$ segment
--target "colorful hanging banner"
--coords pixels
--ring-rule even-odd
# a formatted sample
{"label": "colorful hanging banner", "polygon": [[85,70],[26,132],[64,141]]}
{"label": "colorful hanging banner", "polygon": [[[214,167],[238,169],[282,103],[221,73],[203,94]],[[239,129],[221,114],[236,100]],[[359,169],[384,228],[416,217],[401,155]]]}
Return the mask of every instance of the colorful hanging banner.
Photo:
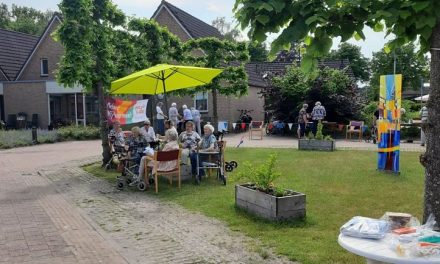
{"label": "colorful hanging banner", "polygon": [[142,122],[148,119],[146,113],[148,100],[124,100],[113,98],[107,98],[107,117],[109,122],[112,123],[118,120],[122,124],[129,124]]}
{"label": "colorful hanging banner", "polygon": [[291,130],[293,125],[293,123],[288,123],[289,130]]}
{"label": "colorful hanging banner", "polygon": [[234,131],[235,130],[237,123],[232,123],[233,127]]}
{"label": "colorful hanging banner", "polygon": [[380,88],[379,111],[379,119],[377,123],[378,135],[378,169],[384,171],[388,171],[396,173],[399,173],[400,147],[400,132],[401,98],[402,74],[396,75],[382,75],[380,78]]}

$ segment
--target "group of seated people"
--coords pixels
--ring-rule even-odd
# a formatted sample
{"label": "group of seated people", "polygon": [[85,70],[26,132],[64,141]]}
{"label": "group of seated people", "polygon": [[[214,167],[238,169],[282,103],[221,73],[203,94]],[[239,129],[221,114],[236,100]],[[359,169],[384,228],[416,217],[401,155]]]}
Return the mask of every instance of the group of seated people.
{"label": "group of seated people", "polygon": [[[194,130],[194,122],[188,121],[185,125],[185,130],[179,135],[173,123],[169,120],[165,121],[165,136],[155,135],[154,130],[148,119],[142,128],[135,126],[131,129],[132,133],[126,140],[119,122],[115,122],[113,128],[110,132],[109,137],[112,137],[115,146],[123,146],[139,165],[139,172],[138,179],[131,184],[134,185],[140,180],[145,178],[145,164],[151,171],[154,166],[153,161],[154,151],[144,151],[145,147],[159,146],[158,142],[163,142],[163,147],[159,150],[164,151],[176,150],[182,147],[181,162],[186,164],[189,157],[191,165],[191,172],[194,177],[197,173],[197,150],[210,151],[216,151],[218,148],[215,135],[213,135],[214,131],[214,127],[208,124],[203,127],[205,135],[201,136]],[[160,171],[170,171],[177,167],[177,161],[167,161],[165,162],[159,162],[157,168]],[[198,174],[204,176],[204,170],[200,169]],[[146,183],[148,186],[148,179]]]}

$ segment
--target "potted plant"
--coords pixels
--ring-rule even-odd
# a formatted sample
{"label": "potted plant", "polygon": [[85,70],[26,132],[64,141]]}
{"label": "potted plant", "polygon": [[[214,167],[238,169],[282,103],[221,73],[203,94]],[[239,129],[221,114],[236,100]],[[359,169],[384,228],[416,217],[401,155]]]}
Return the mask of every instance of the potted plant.
{"label": "potted plant", "polygon": [[315,136],[311,131],[309,134],[307,138],[308,139],[299,139],[298,142],[298,149],[301,150],[311,150],[330,151],[334,151],[336,147],[335,144],[335,140],[333,139],[328,135],[324,137],[323,133],[322,132],[323,126],[321,122],[322,121],[319,121],[317,127],[317,131]]}
{"label": "potted plant", "polygon": [[276,154],[271,154],[266,162],[258,166],[253,165],[248,162],[244,164],[244,169],[235,176],[236,180],[248,180],[247,184],[237,184],[235,188],[235,200],[236,206],[263,218],[276,221],[283,220],[290,220],[305,217],[306,213],[306,195],[302,193],[275,187],[273,183],[281,174],[275,171],[275,167],[277,158]]}

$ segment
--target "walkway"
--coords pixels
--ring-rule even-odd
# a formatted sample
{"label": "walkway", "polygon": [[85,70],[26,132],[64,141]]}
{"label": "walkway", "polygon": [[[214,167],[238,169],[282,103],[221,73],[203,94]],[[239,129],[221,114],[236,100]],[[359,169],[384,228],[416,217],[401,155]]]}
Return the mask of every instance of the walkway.
{"label": "walkway", "polygon": [[[250,141],[248,133],[242,133],[238,134],[232,133],[227,135],[223,138],[228,141],[228,146],[237,146],[243,138],[243,142],[239,147],[253,147],[276,148],[298,148],[298,141],[296,138],[284,136],[272,135],[268,136],[264,134],[262,140],[255,139]],[[359,141],[352,140],[338,139],[336,142],[336,148],[340,150],[342,149],[367,150],[377,151],[377,146],[371,142]],[[400,146],[402,151],[407,151],[424,152],[426,148],[421,146],[419,140],[414,143],[407,143],[402,141]]]}
{"label": "walkway", "polygon": [[264,259],[258,254],[249,250],[249,246],[255,246],[258,242],[231,231],[219,221],[189,212],[176,205],[162,202],[152,195],[138,192],[118,191],[106,181],[93,177],[82,170],[78,166],[99,160],[100,146],[99,141],[84,141],[52,144],[13,149],[0,152],[0,263],[199,263],[290,263],[286,259],[278,257],[270,253],[268,258]]}

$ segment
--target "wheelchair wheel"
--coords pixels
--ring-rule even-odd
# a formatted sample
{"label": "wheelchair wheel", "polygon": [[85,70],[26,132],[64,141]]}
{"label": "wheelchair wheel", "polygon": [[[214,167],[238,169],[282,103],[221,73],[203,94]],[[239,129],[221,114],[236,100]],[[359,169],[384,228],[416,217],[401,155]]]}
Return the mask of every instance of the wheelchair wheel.
{"label": "wheelchair wheel", "polygon": [[117,183],[117,189],[121,190],[124,189],[125,184],[124,183],[123,181],[119,180]]}
{"label": "wheelchair wheel", "polygon": [[225,167],[225,171],[230,172],[232,172],[234,168],[231,164],[226,164]]}
{"label": "wheelchair wheel", "polygon": [[106,172],[107,171],[111,169],[111,165],[110,164],[106,164],[105,167]]}
{"label": "wheelchair wheel", "polygon": [[138,190],[141,191],[145,191],[147,190],[147,186],[145,182],[144,181],[140,181],[137,186]]}
{"label": "wheelchair wheel", "polygon": [[234,169],[238,167],[238,163],[235,161],[230,161],[229,164],[233,166],[231,167],[234,167]]}

